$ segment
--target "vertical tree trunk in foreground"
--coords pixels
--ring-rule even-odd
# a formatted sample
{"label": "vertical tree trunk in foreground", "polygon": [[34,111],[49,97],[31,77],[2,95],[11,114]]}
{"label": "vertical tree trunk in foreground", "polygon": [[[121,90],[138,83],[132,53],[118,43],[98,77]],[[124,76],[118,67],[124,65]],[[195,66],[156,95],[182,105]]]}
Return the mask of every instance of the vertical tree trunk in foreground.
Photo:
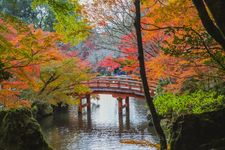
{"label": "vertical tree trunk in foreground", "polygon": [[137,40],[138,48],[138,52],[139,56],[138,57],[140,69],[140,74],[143,85],[146,101],[149,108],[152,116],[152,120],[156,131],[160,139],[161,150],[166,150],[167,148],[167,143],[165,135],[160,125],[160,120],[157,114],[155,107],[153,103],[153,99],[150,95],[149,88],[146,75],[144,58],[143,45],[142,41],[141,22],[141,15],[140,4],[140,0],[135,0],[134,4],[135,6],[136,12],[135,25]]}
{"label": "vertical tree trunk in foreground", "polygon": [[[192,0],[198,12],[198,13],[203,25],[208,33],[221,45],[224,50],[225,50],[225,27],[224,18],[225,20],[224,9],[225,4],[224,0]],[[211,19],[212,16],[213,20]],[[210,16],[211,14],[211,17]]]}

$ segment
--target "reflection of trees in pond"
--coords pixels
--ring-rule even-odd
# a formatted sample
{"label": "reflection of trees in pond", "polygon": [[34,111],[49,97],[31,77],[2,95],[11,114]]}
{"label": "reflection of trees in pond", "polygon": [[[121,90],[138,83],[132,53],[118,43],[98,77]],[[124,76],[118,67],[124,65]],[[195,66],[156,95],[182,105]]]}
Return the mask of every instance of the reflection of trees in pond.
{"label": "reflection of trees in pond", "polygon": [[119,120],[119,135],[121,138],[121,133],[122,133],[124,129],[123,128],[123,118],[122,113],[121,116],[120,114],[118,118]]}

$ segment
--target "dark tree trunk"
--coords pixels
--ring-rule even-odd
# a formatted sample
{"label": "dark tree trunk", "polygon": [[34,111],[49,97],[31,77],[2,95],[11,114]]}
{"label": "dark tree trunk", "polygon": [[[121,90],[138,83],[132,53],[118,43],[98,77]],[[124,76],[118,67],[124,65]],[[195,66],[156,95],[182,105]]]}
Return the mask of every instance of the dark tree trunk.
{"label": "dark tree trunk", "polygon": [[[222,16],[224,16],[224,8],[220,6],[216,7],[218,5],[223,4],[223,6],[225,5],[223,1],[225,0],[213,0],[214,4],[213,6],[208,6],[206,7],[207,3],[208,5],[212,5],[212,1],[207,0],[207,2],[206,4],[204,0],[192,0],[194,4],[197,9],[198,13],[203,25],[209,34],[222,46],[225,51],[225,39],[223,31],[225,31],[225,29],[223,29],[224,25],[224,21],[220,16],[219,18],[219,13],[215,13],[216,11],[218,12],[222,12],[221,15]],[[216,18],[214,18],[215,22],[216,20],[217,26],[210,17],[210,16],[207,10],[207,7],[211,10],[212,16]],[[219,1],[221,2],[216,4],[215,3]],[[215,8],[219,9],[221,10],[215,10]],[[221,27],[222,27],[222,29],[218,28]]]}
{"label": "dark tree trunk", "polygon": [[217,26],[218,26],[220,30],[223,34],[224,37],[225,33],[225,1],[223,0],[205,0],[205,2],[211,13],[215,21]]}
{"label": "dark tree trunk", "polygon": [[156,131],[160,139],[161,149],[162,150],[168,149],[167,148],[167,143],[165,135],[160,125],[160,120],[158,116],[153,102],[153,98],[150,95],[149,88],[146,75],[144,58],[143,45],[142,41],[141,22],[141,15],[140,4],[140,0],[135,0],[136,15],[135,22],[135,26],[137,39],[138,51],[139,56],[138,57],[140,69],[140,74],[142,81],[145,94],[146,101],[152,116],[153,123]]}

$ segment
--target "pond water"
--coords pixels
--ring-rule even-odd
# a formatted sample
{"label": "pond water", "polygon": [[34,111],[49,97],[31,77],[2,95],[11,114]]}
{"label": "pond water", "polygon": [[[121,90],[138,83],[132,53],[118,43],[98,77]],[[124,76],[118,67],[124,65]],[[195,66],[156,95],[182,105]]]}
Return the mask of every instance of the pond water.
{"label": "pond water", "polygon": [[[149,141],[153,143],[157,143],[158,141],[153,128],[148,128],[146,117],[147,111],[144,104],[144,100],[130,98],[130,116],[123,115],[121,118],[118,114],[118,109],[117,100],[110,95],[100,95],[100,99],[98,102],[92,99],[92,107],[91,114],[88,115],[85,109],[81,118],[78,114],[77,107],[71,107],[68,112],[61,113],[56,113],[52,116],[42,119],[40,122],[44,135],[46,139],[52,147],[56,150],[109,150],[113,149],[122,150],[145,150],[150,149],[154,150],[157,148],[150,148],[150,147],[141,145],[125,144],[120,143],[121,140],[131,139],[132,140],[145,140]],[[123,114],[126,114],[124,109]],[[99,104],[99,107],[96,105]]]}

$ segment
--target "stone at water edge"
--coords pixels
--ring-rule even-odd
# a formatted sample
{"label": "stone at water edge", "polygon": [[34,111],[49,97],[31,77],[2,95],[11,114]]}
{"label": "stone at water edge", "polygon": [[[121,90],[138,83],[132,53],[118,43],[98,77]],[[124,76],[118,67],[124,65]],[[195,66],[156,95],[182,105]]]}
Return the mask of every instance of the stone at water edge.
{"label": "stone at water edge", "polygon": [[171,134],[171,150],[198,150],[219,149],[225,149],[225,143],[223,142],[225,138],[225,109],[220,110],[196,115],[193,115],[195,114],[181,116],[177,118],[172,127]]}
{"label": "stone at water edge", "polygon": [[30,110],[26,108],[20,108],[18,109],[14,109],[6,111],[0,111],[0,150],[52,150],[52,148],[48,145],[43,136],[41,132],[40,126],[36,120],[34,119]]}

